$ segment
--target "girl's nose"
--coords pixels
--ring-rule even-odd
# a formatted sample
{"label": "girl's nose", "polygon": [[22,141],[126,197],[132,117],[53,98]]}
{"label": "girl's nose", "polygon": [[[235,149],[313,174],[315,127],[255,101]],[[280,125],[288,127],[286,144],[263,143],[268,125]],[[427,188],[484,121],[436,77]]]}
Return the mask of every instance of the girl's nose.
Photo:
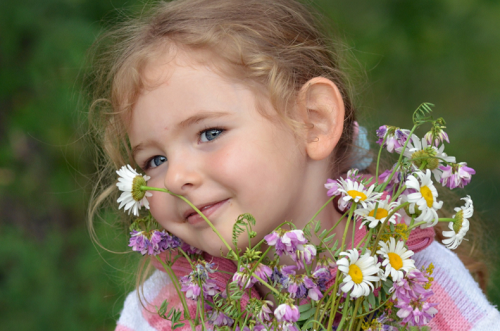
{"label": "girl's nose", "polygon": [[194,163],[190,162],[186,159],[182,160],[182,159],[175,160],[169,159],[168,169],[164,178],[164,183],[165,187],[171,191],[176,194],[183,195],[187,193],[194,188],[198,187],[201,183],[201,174],[196,169]]}

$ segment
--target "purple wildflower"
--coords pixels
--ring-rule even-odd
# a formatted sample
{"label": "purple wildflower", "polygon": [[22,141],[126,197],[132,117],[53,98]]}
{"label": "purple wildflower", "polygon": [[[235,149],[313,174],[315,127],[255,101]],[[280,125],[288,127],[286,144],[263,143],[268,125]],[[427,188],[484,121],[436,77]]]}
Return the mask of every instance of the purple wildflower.
{"label": "purple wildflower", "polygon": [[394,306],[399,309],[397,313],[398,317],[403,318],[403,323],[407,323],[411,326],[421,326],[427,324],[434,316],[437,312],[437,308],[433,308],[438,304],[430,303],[427,300],[433,295],[433,291],[424,287],[428,282],[429,280],[423,272],[417,269],[413,269],[407,273],[405,277],[394,283],[391,291],[394,291],[394,298],[397,299],[397,304]]}
{"label": "purple wildflower", "polygon": [[181,291],[185,292],[186,297],[193,300],[197,300],[201,292],[201,288],[200,287],[197,283],[193,282],[190,276],[188,275],[189,276],[184,276],[179,279],[181,283],[182,287],[181,286]]}
{"label": "purple wildflower", "polygon": [[331,197],[334,196],[341,194],[341,192],[339,192],[339,183],[335,180],[328,178],[327,181],[328,182],[324,184],[324,187],[328,190],[327,192],[327,196]]}
{"label": "purple wildflower", "polygon": [[309,245],[297,245],[297,248],[295,254],[290,257],[295,261],[300,270],[304,268],[304,262],[309,266],[312,262],[313,258],[315,257],[317,253],[315,245],[311,245],[307,244]]}
{"label": "purple wildflower", "polygon": [[[233,282],[237,282],[240,287],[246,289],[251,287],[258,282],[258,279],[252,275],[249,275],[249,272],[253,269],[253,265],[249,264],[251,265],[247,265],[247,268],[241,267],[239,271],[233,275]],[[273,271],[270,267],[263,264],[259,264],[255,269],[254,274],[260,278],[265,281],[273,275]]]}
{"label": "purple wildflower", "polygon": [[299,330],[293,323],[289,323],[283,322],[278,325],[278,329],[276,330],[289,331],[299,331]]}
{"label": "purple wildflower", "polygon": [[271,308],[273,305],[273,303],[271,301],[267,300],[262,300],[262,305],[259,312],[256,315],[257,318],[260,322],[264,322],[269,321],[272,319],[271,314],[272,316],[272,312]]}
{"label": "purple wildflower", "polygon": [[316,301],[320,300],[323,296],[319,287],[311,278],[305,276],[304,280],[304,284],[307,289],[308,289],[308,293],[307,295],[311,300]]}
{"label": "purple wildflower", "polygon": [[215,326],[229,326],[233,325],[234,321],[234,320],[229,317],[222,312],[220,311],[212,311],[212,312],[208,314],[208,323],[209,323]]}
{"label": "purple wildflower", "polygon": [[199,261],[192,272],[188,275],[181,277],[180,280],[182,286],[180,291],[186,292],[186,297],[196,301],[201,292],[200,284],[203,288],[203,294],[205,298],[213,297],[215,294],[219,293],[219,289],[216,284],[215,280],[209,278],[209,273],[215,272],[215,263],[208,263],[204,261]]}
{"label": "purple wildflower", "polygon": [[276,316],[277,321],[282,322],[292,323],[297,322],[300,316],[299,310],[295,305],[286,303],[287,304],[282,304],[278,306],[274,312],[275,318]]}
{"label": "purple wildflower", "polygon": [[449,143],[450,143],[448,135],[445,131],[441,130],[446,127],[445,126],[439,125],[438,126],[434,126],[430,131],[426,133],[424,137],[429,145],[433,145],[437,147],[442,143],[445,141]]}
{"label": "purple wildflower", "polygon": [[275,266],[271,275],[270,278],[273,283],[278,283],[284,286],[288,280],[289,275],[294,275],[295,273],[296,266],[291,265],[289,266],[277,265],[279,266]]}
{"label": "purple wildflower", "polygon": [[150,232],[132,230],[134,231],[130,232],[131,236],[128,247],[132,247],[133,251],[140,251],[142,255],[148,254],[149,255],[157,255],[164,251],[168,249],[173,249],[178,247],[181,242],[179,238],[171,235],[164,230],[160,231],[158,230],[154,230]]}
{"label": "purple wildflower", "polygon": [[186,243],[183,243],[181,247],[181,248],[186,254],[191,255],[197,255],[202,254],[202,250],[199,249]]}
{"label": "purple wildflower", "polygon": [[473,175],[476,173],[474,169],[467,167],[467,163],[461,161],[461,163],[444,166],[440,164],[439,168],[442,172],[441,176],[440,181],[442,185],[451,189],[458,187],[463,188],[470,183],[472,174]]}
{"label": "purple wildflower", "polygon": [[411,269],[406,275],[398,281],[394,283],[391,292],[394,291],[394,295],[398,300],[401,298],[411,298],[415,299],[423,295],[427,295],[427,293],[432,293],[432,291],[424,288],[424,285],[428,282],[428,278],[418,269]]}
{"label": "purple wildflower", "polygon": [[[393,190],[393,189],[395,185],[397,190],[398,189],[400,185],[400,183],[405,182],[406,178],[406,176],[404,176],[402,172],[398,171],[396,171],[391,179],[387,185],[385,189],[385,191],[389,191],[389,192]],[[384,183],[388,181],[388,179],[392,172],[394,168],[385,171],[379,176],[379,180]]]}
{"label": "purple wildflower", "polygon": [[299,276],[292,276],[288,279],[287,286],[287,290],[290,294],[290,297],[294,299],[302,299],[307,297],[308,291],[308,290],[304,283],[304,278],[308,278],[301,275],[297,275]]}
{"label": "purple wildflower", "polygon": [[379,128],[376,133],[379,138],[377,142],[380,146],[386,136],[386,139],[383,147],[384,147],[391,153],[392,153],[399,148],[403,147],[407,140],[410,132],[409,130],[397,128],[392,126],[384,125]]}
{"label": "purple wildflower", "polygon": [[439,311],[434,307],[438,304],[426,302],[429,295],[425,295],[418,298],[402,298],[398,299],[398,303],[394,306],[399,309],[397,313],[397,316],[403,319],[402,322],[407,323],[411,326],[422,326],[427,324],[435,315]]}
{"label": "purple wildflower", "polygon": [[205,283],[203,285],[203,293],[205,298],[213,297],[214,296],[218,293],[219,293],[219,288],[216,284],[215,280],[211,279],[207,279]]}
{"label": "purple wildflower", "polygon": [[290,231],[274,231],[270,234],[264,237],[267,242],[269,246],[275,246],[276,253],[280,256],[284,254],[293,255],[297,249],[297,246],[307,244],[307,239],[306,239],[302,230],[292,230]]}
{"label": "purple wildflower", "polygon": [[328,268],[323,267],[319,264],[318,264],[312,274],[312,277],[315,279],[318,286],[321,291],[325,291],[326,289],[326,284],[332,277]]}
{"label": "purple wildflower", "polygon": [[148,240],[143,231],[138,231],[134,230],[129,234],[131,235],[128,246],[131,247],[133,251],[137,251],[141,252],[142,256],[146,254],[148,250],[147,249],[149,240]]}

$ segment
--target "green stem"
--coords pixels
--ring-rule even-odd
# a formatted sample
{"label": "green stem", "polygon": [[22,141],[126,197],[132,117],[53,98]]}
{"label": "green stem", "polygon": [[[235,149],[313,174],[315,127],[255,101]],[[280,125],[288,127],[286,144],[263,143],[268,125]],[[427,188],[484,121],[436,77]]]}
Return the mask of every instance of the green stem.
{"label": "green stem", "polygon": [[[347,315],[349,304],[350,292],[348,292],[347,295],[346,299],[344,303],[344,308],[342,314],[342,318],[337,329],[340,330],[342,330],[343,324],[344,324],[348,314]],[[331,326],[329,324],[328,330],[331,330]]]}
{"label": "green stem", "polygon": [[382,150],[387,138],[387,133],[384,137],[382,144],[381,143],[380,147],[377,160],[376,169],[375,179],[377,184],[378,184],[379,165],[380,161],[381,155]]}
{"label": "green stem", "polygon": [[397,199],[406,188],[406,185],[402,185],[394,195],[393,198],[392,196],[390,202],[396,201]]}
{"label": "green stem", "polygon": [[[359,248],[364,241],[371,236],[372,232],[373,229],[370,229],[361,240],[356,247],[356,249],[360,249]],[[364,253],[365,252],[361,253],[364,254]]]}
{"label": "green stem", "polygon": [[410,141],[413,134],[413,133],[417,127],[417,125],[414,125],[408,136],[408,138],[404,145],[402,150],[401,151],[399,158],[396,165],[388,178],[385,183],[379,191],[380,192],[384,191],[387,185],[388,185],[395,173],[398,168],[399,164],[400,164],[403,157],[404,152],[406,149],[409,142]]}
{"label": "green stem", "polygon": [[348,330],[351,330],[354,324],[354,323],[360,303],[362,299],[361,297],[360,297],[356,299],[355,307],[352,315],[350,325]]}
{"label": "green stem", "polygon": [[278,296],[280,295],[280,292],[274,288],[269,284],[261,278],[254,273],[252,273],[252,276],[256,278],[260,283],[268,288]]}
{"label": "green stem", "polygon": [[[428,224],[428,222],[424,221],[413,224],[409,228],[409,230],[411,230],[419,226],[426,224]],[[457,221],[453,218],[440,218],[439,217],[438,222],[454,222]]]}
{"label": "green stem", "polygon": [[[347,236],[348,228],[350,224],[352,217],[353,212],[356,207],[357,203],[352,203],[351,207],[349,211],[349,215],[345,226],[344,233],[342,239],[341,252],[345,251],[346,238]],[[354,243],[351,244],[354,245]]]}
{"label": "green stem", "polygon": [[187,306],[187,303],[183,294],[180,290],[180,288],[177,277],[176,276],[170,266],[169,266],[164,262],[162,260],[159,256],[155,256],[157,260],[161,263],[174,285],[174,287],[180,299],[184,309],[184,314],[185,316],[187,312],[188,319],[194,331],[194,327],[191,315],[190,316],[189,310]]}
{"label": "green stem", "polygon": [[325,238],[336,228],[346,215],[348,215],[348,212],[350,211],[346,211],[339,219],[335,224],[333,227],[326,231],[323,237]]}

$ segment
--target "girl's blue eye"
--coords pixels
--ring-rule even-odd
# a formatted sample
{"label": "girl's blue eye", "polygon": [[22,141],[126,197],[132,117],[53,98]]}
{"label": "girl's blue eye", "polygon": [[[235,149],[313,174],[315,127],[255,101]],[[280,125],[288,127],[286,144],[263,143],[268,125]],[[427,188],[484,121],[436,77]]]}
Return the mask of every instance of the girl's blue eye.
{"label": "girl's blue eye", "polygon": [[222,129],[218,129],[214,128],[215,129],[210,129],[202,131],[200,134],[200,141],[203,142],[208,142],[213,140],[217,138],[223,131]]}
{"label": "girl's blue eye", "polygon": [[167,161],[167,158],[164,156],[156,155],[158,156],[155,156],[149,160],[146,166],[146,168],[154,168],[158,166]]}

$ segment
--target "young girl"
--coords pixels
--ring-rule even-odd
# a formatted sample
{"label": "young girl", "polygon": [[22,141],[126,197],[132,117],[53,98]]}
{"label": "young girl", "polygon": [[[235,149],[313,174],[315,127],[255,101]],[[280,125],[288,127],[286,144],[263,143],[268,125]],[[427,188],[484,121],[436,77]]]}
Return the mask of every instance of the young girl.
{"label": "young girl", "polygon": [[[239,214],[250,213],[256,218],[254,245],[284,221],[291,221],[300,229],[328,199],[324,186],[328,178],[339,178],[353,166],[368,168],[370,155],[363,147],[363,131],[356,126],[354,109],[349,95],[347,79],[338,66],[338,55],[332,50],[326,37],[320,33],[316,17],[295,0],[180,0],[159,3],[136,20],[131,20],[106,36],[105,40],[112,41],[97,59],[95,104],[90,115],[108,163],[103,170],[103,179],[115,178],[114,171],[126,164],[134,164],[150,177],[148,186],[165,188],[190,200],[213,224],[226,241],[231,242],[233,225]],[[415,253],[415,266],[434,264],[434,297],[439,312],[429,325],[434,330],[495,330],[500,324],[500,315],[490,304],[457,256],[435,242],[433,228],[414,232],[407,243]],[[156,192],[148,198],[152,215],[163,228],[204,253],[205,260],[215,262],[218,267],[215,277],[218,286],[223,288],[236,270],[234,263],[219,257],[228,252],[214,232],[188,204],[171,195]],[[158,268],[139,290],[129,293],[116,330],[171,330],[171,323],[159,317],[155,310],[166,298],[170,305],[181,307],[171,281],[160,265],[154,264]],[[317,217],[324,229],[332,228],[343,212],[335,202],[323,209]],[[179,277],[189,273],[191,266],[182,257],[172,267]],[[112,183],[97,199],[94,209],[116,188]],[[265,288],[257,286],[251,292],[251,297],[261,297],[267,293]],[[345,227],[342,222],[334,231],[341,237]],[[237,246],[244,247],[249,243],[242,237]],[[354,245],[362,239],[357,232]],[[178,330],[191,329],[186,325]],[[245,293],[243,304],[249,299]]]}

